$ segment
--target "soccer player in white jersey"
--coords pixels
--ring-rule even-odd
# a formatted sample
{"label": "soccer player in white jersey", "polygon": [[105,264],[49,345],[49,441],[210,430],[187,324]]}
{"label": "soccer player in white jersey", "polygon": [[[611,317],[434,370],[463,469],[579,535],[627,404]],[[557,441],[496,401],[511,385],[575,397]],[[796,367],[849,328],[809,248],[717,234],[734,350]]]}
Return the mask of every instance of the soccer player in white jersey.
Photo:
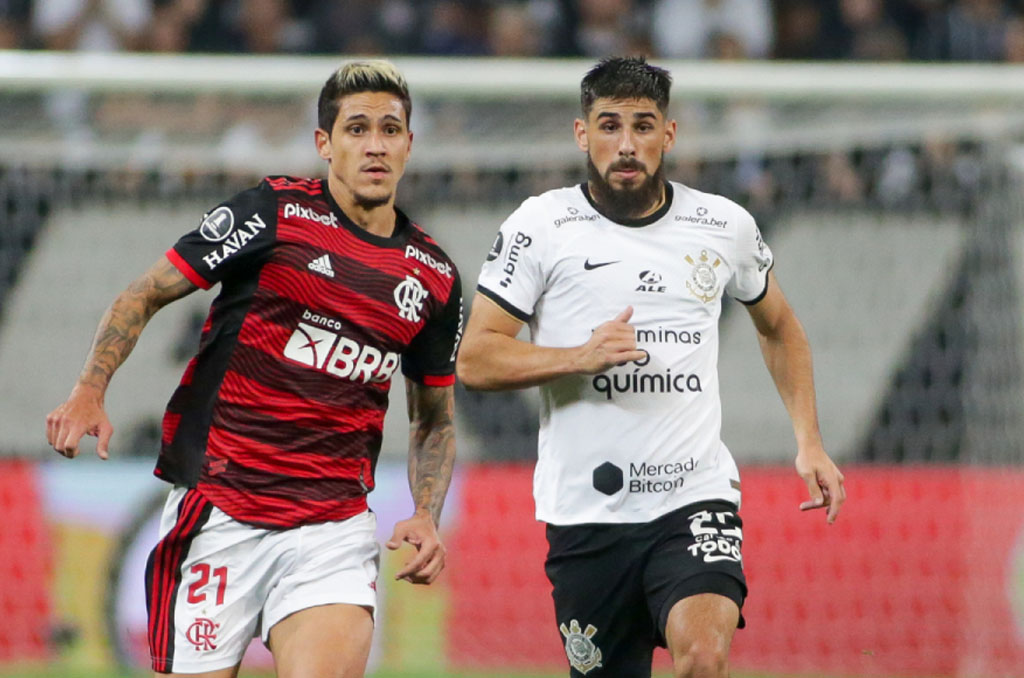
{"label": "soccer player in white jersey", "polygon": [[[749,213],[732,201],[664,179],[664,157],[676,140],[676,122],[667,118],[671,75],[639,58],[609,58],[588,72],[581,83],[582,117],[573,125],[577,144],[587,154],[588,182],[529,198],[505,221],[485,262],[456,367],[466,387],[491,390],[541,386],[539,454],[534,480],[537,519],[546,523],[549,552],[544,568],[553,586],[556,620],[574,676],[649,677],[654,646],[668,647],[677,677],[727,677],[729,650],[747,592],[741,557],[740,483],[736,465],[720,437],[721,415],[717,376],[718,324],[724,294],[745,303],[758,335],[766,363],[791,418],[797,442],[796,468],[811,495],[800,510],[823,508],[832,524],[844,500],[843,477],[824,449],[818,427],[809,343],[772,272],[773,256]],[[529,324],[532,342],[516,339],[523,322]]]}

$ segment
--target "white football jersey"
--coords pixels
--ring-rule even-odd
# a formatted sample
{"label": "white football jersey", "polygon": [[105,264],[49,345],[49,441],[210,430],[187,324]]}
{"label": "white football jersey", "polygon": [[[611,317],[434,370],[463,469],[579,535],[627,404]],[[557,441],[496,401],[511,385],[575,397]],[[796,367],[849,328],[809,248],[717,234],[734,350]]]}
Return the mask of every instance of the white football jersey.
{"label": "white football jersey", "polygon": [[534,345],[569,348],[584,344],[596,328],[632,305],[638,345],[648,357],[595,375],[571,375],[541,385],[539,455],[533,480],[537,520],[555,524],[647,522],[688,503],[716,498],[740,503],[738,468],[720,437],[721,413],[717,372],[718,326],[723,293],[749,304],[763,298],[773,258],[750,214],[733,201],[670,182],[665,205],[650,217],[627,224],[612,222],[596,210],[584,185],[554,190],[527,200],[504,222],[482,269],[477,289],[509,313],[529,324]]}

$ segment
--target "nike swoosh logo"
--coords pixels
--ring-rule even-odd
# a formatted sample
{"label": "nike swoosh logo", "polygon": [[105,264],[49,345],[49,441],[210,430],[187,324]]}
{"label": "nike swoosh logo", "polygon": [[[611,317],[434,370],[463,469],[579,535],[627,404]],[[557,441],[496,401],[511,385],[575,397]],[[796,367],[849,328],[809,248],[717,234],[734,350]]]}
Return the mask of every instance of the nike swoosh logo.
{"label": "nike swoosh logo", "polygon": [[605,266],[611,265],[619,262],[620,260],[611,261],[591,264],[588,257],[584,264],[584,269],[589,271]]}

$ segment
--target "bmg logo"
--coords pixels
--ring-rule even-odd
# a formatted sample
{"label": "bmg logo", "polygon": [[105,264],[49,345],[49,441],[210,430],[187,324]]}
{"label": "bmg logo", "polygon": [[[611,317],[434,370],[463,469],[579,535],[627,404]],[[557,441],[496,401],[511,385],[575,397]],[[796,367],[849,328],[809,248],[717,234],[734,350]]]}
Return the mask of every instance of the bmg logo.
{"label": "bmg logo", "polygon": [[285,346],[284,356],[290,360],[328,373],[334,376],[364,383],[371,382],[386,382],[392,377],[399,364],[399,355],[393,351],[384,353],[371,346],[365,346],[347,337],[306,323],[300,322]]}
{"label": "bmg logo", "polygon": [[512,244],[506,256],[506,263],[502,270],[505,276],[499,283],[502,287],[507,288],[510,284],[520,258],[521,252],[532,244],[532,237],[518,231],[514,236]]}

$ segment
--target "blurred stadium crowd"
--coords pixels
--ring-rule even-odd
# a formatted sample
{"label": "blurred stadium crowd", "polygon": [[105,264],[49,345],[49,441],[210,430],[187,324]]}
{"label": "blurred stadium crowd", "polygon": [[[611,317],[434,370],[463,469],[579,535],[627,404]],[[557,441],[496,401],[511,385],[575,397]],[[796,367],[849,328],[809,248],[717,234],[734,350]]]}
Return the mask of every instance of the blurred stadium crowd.
{"label": "blurred stadium crowd", "polygon": [[235,53],[332,53],[449,56],[600,56],[617,53],[644,53],[658,58],[920,60],[1024,62],[1024,0],[0,0],[0,48],[75,50]]}

